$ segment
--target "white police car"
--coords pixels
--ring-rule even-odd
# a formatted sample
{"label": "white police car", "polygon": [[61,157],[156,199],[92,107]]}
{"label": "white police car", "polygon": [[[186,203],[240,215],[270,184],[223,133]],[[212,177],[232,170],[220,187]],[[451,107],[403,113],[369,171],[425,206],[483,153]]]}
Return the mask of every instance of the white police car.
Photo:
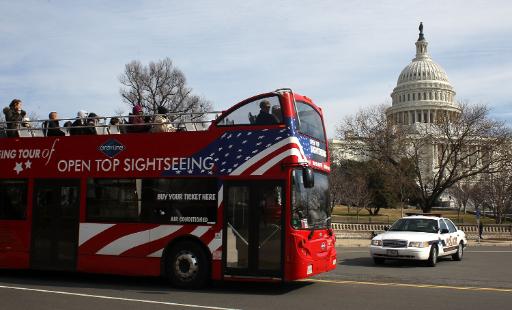
{"label": "white police car", "polygon": [[467,240],[464,232],[458,229],[450,219],[444,218],[439,215],[427,215],[423,214],[404,217],[395,222],[387,231],[376,236],[371,240],[370,253],[376,264],[382,264],[386,259],[417,260],[426,261],[429,266],[435,266],[437,262],[438,257],[451,255],[453,259],[459,261],[463,259],[464,248],[467,244]]}

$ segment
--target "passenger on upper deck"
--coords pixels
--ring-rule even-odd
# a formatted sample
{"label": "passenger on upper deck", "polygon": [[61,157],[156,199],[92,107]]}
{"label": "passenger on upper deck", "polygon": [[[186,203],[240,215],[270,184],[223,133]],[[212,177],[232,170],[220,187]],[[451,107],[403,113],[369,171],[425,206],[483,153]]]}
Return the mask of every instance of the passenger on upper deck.
{"label": "passenger on upper deck", "polygon": [[80,110],[77,114],[77,118],[73,123],[70,129],[70,135],[86,135],[95,134],[94,128],[89,128],[87,122],[88,113],[84,110]]}
{"label": "passenger on upper deck", "polygon": [[278,122],[276,118],[271,114],[270,113],[271,103],[267,100],[262,100],[260,103],[260,112],[256,118],[255,124],[260,125],[268,125],[277,124]]}
{"label": "passenger on upper deck", "polygon": [[5,117],[7,125],[7,137],[18,137],[19,135],[16,130],[21,126],[26,127],[22,122],[24,117],[25,117],[26,113],[22,108],[22,101],[19,99],[13,99],[10,104],[9,107],[5,107],[3,110]]}
{"label": "passenger on upper deck", "polygon": [[45,121],[46,132],[46,136],[64,136],[65,134],[60,128],[57,112],[53,111],[49,113],[49,121]]}
{"label": "passenger on upper deck", "polygon": [[271,109],[272,114],[278,122],[278,123],[282,123],[282,113],[280,105],[276,105],[272,106],[272,111]]}
{"label": "passenger on upper deck", "polygon": [[133,108],[133,114],[129,114],[129,123],[127,127],[127,132],[132,133],[147,132],[150,130],[151,126],[147,124],[146,125],[146,120],[141,106],[136,104]]}
{"label": "passenger on upper deck", "polygon": [[88,114],[87,122],[86,122],[88,133],[89,134],[93,135],[97,134],[97,129],[96,131],[99,122],[98,115],[92,112]]}
{"label": "passenger on upper deck", "polygon": [[157,110],[158,114],[154,116],[151,132],[172,132],[176,131],[176,129],[171,123],[169,119],[166,114],[170,112],[163,106],[159,106]]}

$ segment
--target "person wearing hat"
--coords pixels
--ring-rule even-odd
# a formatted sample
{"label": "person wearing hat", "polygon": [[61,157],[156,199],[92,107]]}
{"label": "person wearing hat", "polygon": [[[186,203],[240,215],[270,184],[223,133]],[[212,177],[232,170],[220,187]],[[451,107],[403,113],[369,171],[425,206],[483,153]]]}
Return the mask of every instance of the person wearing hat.
{"label": "person wearing hat", "polygon": [[144,115],[141,105],[136,104],[133,108],[133,113],[129,115],[129,122],[127,128],[127,132],[132,133],[136,133],[147,132],[150,130],[151,126],[147,124]]}
{"label": "person wearing hat", "polygon": [[83,110],[81,110],[77,112],[77,117],[73,123],[72,124],[70,130],[70,135],[85,135],[90,134],[90,130],[86,129],[88,113]]}
{"label": "person wearing hat", "polygon": [[27,127],[22,122],[26,115],[26,112],[22,108],[22,101],[19,99],[13,99],[10,104],[9,107],[5,107],[3,110],[7,126],[7,137],[20,137],[17,130],[21,126]]}

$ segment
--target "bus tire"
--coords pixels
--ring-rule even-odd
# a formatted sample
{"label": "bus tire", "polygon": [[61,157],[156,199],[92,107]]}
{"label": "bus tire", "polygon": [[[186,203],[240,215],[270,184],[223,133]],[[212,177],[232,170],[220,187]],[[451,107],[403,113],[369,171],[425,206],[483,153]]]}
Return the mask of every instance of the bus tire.
{"label": "bus tire", "polygon": [[210,275],[210,266],[208,262],[208,257],[204,250],[197,242],[189,241],[182,241],[172,246],[166,260],[166,274],[171,283],[176,287],[190,289],[196,289],[205,286],[209,279]]}

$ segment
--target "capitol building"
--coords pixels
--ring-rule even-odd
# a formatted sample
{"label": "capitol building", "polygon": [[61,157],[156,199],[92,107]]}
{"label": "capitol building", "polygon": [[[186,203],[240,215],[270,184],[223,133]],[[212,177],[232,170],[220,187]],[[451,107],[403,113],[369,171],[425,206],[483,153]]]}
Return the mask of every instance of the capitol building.
{"label": "capitol building", "polygon": [[[419,25],[419,37],[415,43],[416,51],[415,57],[401,72],[398,78],[396,86],[391,93],[392,105],[385,110],[387,122],[407,129],[408,133],[412,135],[430,128],[432,124],[455,120],[462,111],[455,99],[456,92],[450,82],[444,69],[432,59],[428,53],[428,43],[423,33],[423,24]],[[365,144],[364,140],[353,136],[347,136],[340,139],[334,139],[330,141],[331,161],[335,163],[344,160],[369,161],[368,155],[361,151],[362,148],[354,147],[354,143],[361,145]],[[435,175],[437,168],[437,154],[440,146],[435,143],[422,147],[421,164],[422,175]],[[450,195],[444,194],[439,199],[444,206],[454,205]]]}
{"label": "capitol building", "polygon": [[428,53],[428,43],[425,39],[423,32],[423,25],[420,23],[420,32],[419,37],[416,43],[416,56],[409,65],[402,70],[398,78],[397,85],[394,89],[391,95],[392,101],[392,105],[386,112],[389,119],[396,124],[434,123],[442,117],[450,119],[454,118],[461,111],[454,100],[455,96],[455,91],[442,67],[432,60]]}
{"label": "capitol building", "polygon": [[[444,69],[432,59],[428,53],[428,44],[423,32],[423,24],[420,22],[418,39],[415,43],[416,49],[415,58],[402,70],[398,78],[396,86],[391,93],[392,105],[385,111],[389,123],[400,125],[407,125],[411,133],[432,123],[455,119],[460,112],[460,108],[455,99],[456,92],[450,82]],[[369,159],[366,155],[348,146],[354,143],[354,139],[349,140],[331,139],[330,144],[332,161],[337,162],[344,160],[354,160],[363,161]],[[425,150],[425,156],[424,160],[427,164],[425,168],[433,172],[436,149],[433,145],[429,150]]]}

